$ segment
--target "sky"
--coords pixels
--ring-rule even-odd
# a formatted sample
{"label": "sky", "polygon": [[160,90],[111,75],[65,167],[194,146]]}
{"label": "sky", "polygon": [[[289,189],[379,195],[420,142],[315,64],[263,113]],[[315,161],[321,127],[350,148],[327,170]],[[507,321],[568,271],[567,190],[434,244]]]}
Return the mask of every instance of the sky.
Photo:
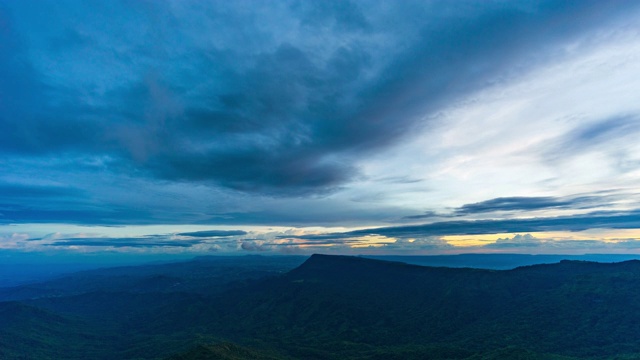
{"label": "sky", "polygon": [[312,253],[417,255],[495,252],[522,253],[640,253],[640,73],[640,1],[369,1],[170,1],[34,1],[0,0],[0,254],[308,254]]}

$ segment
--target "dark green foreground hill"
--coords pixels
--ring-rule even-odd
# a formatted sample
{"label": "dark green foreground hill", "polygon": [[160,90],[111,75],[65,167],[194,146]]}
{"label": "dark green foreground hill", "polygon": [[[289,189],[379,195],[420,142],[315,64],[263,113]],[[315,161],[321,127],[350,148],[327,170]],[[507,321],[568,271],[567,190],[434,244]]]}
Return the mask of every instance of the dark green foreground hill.
{"label": "dark green foreground hill", "polygon": [[606,358],[640,352],[640,261],[606,264],[564,260],[558,264],[529,266],[506,271],[425,267],[350,257],[314,255],[303,265],[280,278],[264,282],[250,289],[238,289],[222,300],[228,311],[219,315],[222,323],[228,323],[228,334],[236,334],[236,339],[259,338],[292,349],[291,344],[304,344],[307,348],[322,349],[335,357],[372,346],[376,348],[364,353],[373,355],[380,351],[404,355],[399,358],[408,358],[416,353],[415,358],[476,358],[504,351],[548,358],[553,355],[582,358]]}
{"label": "dark green foreground hill", "polygon": [[[144,278],[130,278],[121,271],[112,277],[102,274],[91,281],[82,276],[82,282],[92,283],[88,292],[61,280],[45,289],[41,296],[10,303],[0,303],[0,309],[16,307],[20,315],[0,320],[0,331],[15,340],[1,342],[0,355],[7,359],[58,358],[66,350],[67,359],[183,359],[469,359],[640,359],[640,260],[606,264],[580,261],[564,261],[555,264],[527,266],[509,270],[485,270],[466,268],[425,267],[402,263],[343,256],[314,255],[301,265],[283,274],[271,265],[267,277],[237,276],[230,282],[222,282],[215,266],[207,264],[215,289],[210,288],[203,273],[190,280],[187,273],[173,273],[166,264],[162,274],[146,272]],[[223,273],[246,274],[235,270],[227,263]],[[23,293],[21,289],[12,289],[12,296]]]}

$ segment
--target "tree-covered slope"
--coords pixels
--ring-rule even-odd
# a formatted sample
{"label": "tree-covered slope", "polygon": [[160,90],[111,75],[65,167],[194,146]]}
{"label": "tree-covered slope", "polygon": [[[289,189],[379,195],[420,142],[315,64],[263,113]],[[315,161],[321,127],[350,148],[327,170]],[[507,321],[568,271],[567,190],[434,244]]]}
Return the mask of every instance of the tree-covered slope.
{"label": "tree-covered slope", "polygon": [[42,359],[93,358],[101,352],[101,347],[105,345],[104,338],[89,325],[79,320],[66,317],[32,306],[17,302],[0,302],[0,359]]}
{"label": "tree-covered slope", "polygon": [[223,300],[228,311],[219,314],[221,323],[227,323],[228,332],[243,337],[261,337],[277,342],[320,344],[330,342],[346,342],[388,346],[416,344],[445,344],[480,352],[485,352],[515,346],[537,353],[553,353],[567,356],[594,357],[637,352],[640,348],[640,261],[631,261],[611,264],[565,261],[557,264],[523,267],[508,271],[424,267],[358,258],[315,255],[300,267],[280,278],[267,281],[253,288],[239,289],[228,294]]}
{"label": "tree-covered slope", "polygon": [[[428,267],[355,257],[314,255],[301,265],[287,272],[272,271],[274,265],[255,263],[248,268],[208,266],[209,274],[199,265],[177,265],[176,272],[165,266],[161,272],[123,269],[93,275],[86,273],[40,287],[63,292],[15,302],[0,303],[0,342],[3,359],[38,359],[43,358],[92,359],[209,359],[446,359],[631,359],[640,357],[640,261],[607,264],[579,261],[521,267],[511,270],[486,270],[467,268]],[[175,281],[185,281],[189,286],[170,286]],[[186,269],[193,266],[201,272],[191,275]],[[264,270],[270,276],[259,278],[256,273]],[[118,282],[124,277],[137,280],[133,282]],[[78,281],[92,284],[83,289]]]}
{"label": "tree-covered slope", "polygon": [[282,357],[262,351],[258,351],[227,342],[210,345],[198,345],[182,353],[171,356],[166,360],[277,360],[282,359]]}

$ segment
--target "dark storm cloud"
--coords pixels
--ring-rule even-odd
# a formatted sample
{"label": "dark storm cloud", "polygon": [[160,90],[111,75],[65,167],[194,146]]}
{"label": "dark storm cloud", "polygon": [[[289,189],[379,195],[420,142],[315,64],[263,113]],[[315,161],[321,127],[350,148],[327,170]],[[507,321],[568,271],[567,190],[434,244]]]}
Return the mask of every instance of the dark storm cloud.
{"label": "dark storm cloud", "polygon": [[109,170],[119,174],[187,182],[197,182],[268,195],[305,195],[330,191],[354,178],[358,173],[354,160],[396,143],[418,126],[417,121],[463,95],[499,78],[548,61],[557,45],[628,12],[638,2],[616,2],[615,6],[602,1],[513,3],[455,2],[451,3],[399,2],[390,10],[378,2],[347,2],[343,1],[263,3],[255,1],[249,6],[234,2],[180,2],[173,5],[163,2],[45,2],[34,4],[9,3],[0,13],[0,97],[9,101],[0,102],[0,153],[27,156],[53,157],[63,154],[112,157]]}
{"label": "dark storm cloud", "polygon": [[247,233],[246,231],[238,230],[207,230],[203,231],[190,232],[180,233],[175,234],[180,236],[195,237],[200,237],[204,238],[213,237],[220,237],[235,236],[246,235]]}

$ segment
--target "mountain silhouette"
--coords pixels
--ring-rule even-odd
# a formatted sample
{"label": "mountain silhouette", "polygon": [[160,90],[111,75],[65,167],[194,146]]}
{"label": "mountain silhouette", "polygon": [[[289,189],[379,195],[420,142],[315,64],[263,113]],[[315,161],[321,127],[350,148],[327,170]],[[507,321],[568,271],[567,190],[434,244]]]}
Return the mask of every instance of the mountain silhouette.
{"label": "mountain silhouette", "polygon": [[7,297],[34,295],[17,301],[0,302],[0,358],[5,359],[233,359],[561,359],[631,359],[640,357],[640,262],[634,260],[615,263],[600,263],[570,260],[551,264],[524,266],[509,270],[431,267],[351,256],[313,255],[302,263],[285,259],[249,259],[243,264],[226,259],[214,266],[215,259],[199,259],[203,264],[190,263],[164,264],[160,267],[134,267],[82,273],[23,288],[9,289]]}

